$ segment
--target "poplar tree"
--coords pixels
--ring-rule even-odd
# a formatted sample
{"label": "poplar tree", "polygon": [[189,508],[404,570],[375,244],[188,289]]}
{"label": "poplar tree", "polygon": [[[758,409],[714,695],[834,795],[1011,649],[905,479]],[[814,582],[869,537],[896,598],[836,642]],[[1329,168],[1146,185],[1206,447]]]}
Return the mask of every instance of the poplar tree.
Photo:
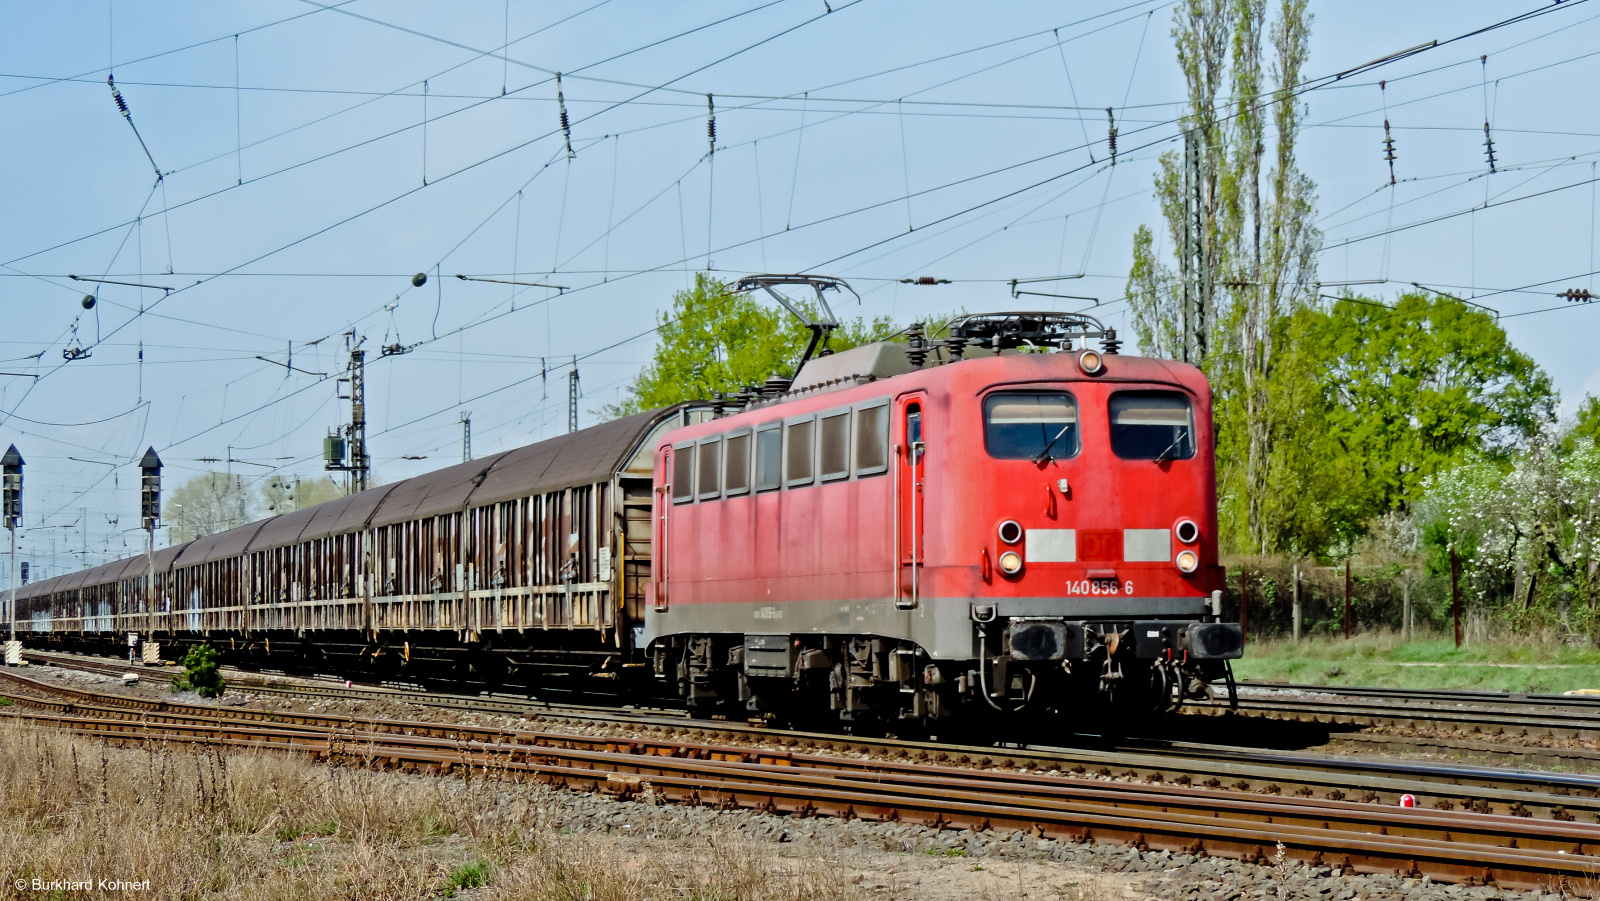
{"label": "poplar tree", "polygon": [[1175,265],[1158,253],[1153,231],[1141,225],[1134,237],[1134,258],[1127,291],[1142,352],[1200,364],[1212,380],[1218,432],[1219,491],[1225,543],[1256,554],[1276,550],[1277,519],[1287,512],[1280,494],[1293,495],[1296,469],[1274,453],[1279,439],[1294,427],[1295,397],[1304,393],[1286,374],[1304,375],[1303,367],[1281,367],[1282,349],[1293,313],[1315,302],[1315,254],[1321,238],[1314,225],[1314,186],[1298,167],[1296,151],[1304,110],[1294,96],[1307,56],[1311,16],[1305,0],[1279,0],[1269,22],[1266,0],[1184,0],[1174,13],[1173,38],[1188,90],[1186,151],[1163,154],[1155,180],[1155,191],[1176,256]]}

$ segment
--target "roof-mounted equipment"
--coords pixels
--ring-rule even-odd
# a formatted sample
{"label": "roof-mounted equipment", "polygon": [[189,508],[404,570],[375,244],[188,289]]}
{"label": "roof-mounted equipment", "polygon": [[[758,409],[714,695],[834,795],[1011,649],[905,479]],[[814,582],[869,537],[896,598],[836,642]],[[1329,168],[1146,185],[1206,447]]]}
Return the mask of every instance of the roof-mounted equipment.
{"label": "roof-mounted equipment", "polygon": [[[732,287],[733,293],[741,294],[763,289],[811,331],[811,338],[802,356],[792,369],[796,373],[810,360],[820,347],[825,347],[829,335],[839,324],[825,298],[826,290],[848,291],[860,301],[860,296],[844,281],[834,277],[798,274],[760,274],[742,277]],[[807,285],[815,290],[818,318],[812,319],[804,309],[775,289],[787,285]]]}
{"label": "roof-mounted equipment", "polygon": [[1104,354],[1115,355],[1119,353],[1121,343],[1114,330],[1093,317],[1080,313],[1038,312],[1001,312],[967,315],[951,321],[948,327],[949,336],[944,340],[953,359],[959,359],[967,348],[984,349],[995,352],[1026,347],[1071,351],[1075,340],[1083,342],[1081,349],[1086,349],[1088,339],[1099,339]]}

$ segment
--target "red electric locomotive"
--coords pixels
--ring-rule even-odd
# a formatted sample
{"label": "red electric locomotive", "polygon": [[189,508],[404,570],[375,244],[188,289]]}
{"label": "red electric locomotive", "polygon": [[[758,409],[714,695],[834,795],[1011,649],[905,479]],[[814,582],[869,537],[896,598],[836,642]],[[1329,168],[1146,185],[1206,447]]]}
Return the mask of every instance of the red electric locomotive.
{"label": "red electric locomotive", "polygon": [[874,344],[805,361],[791,384],[770,380],[764,392],[742,392],[736,412],[666,433],[656,440],[652,575],[638,643],[696,713],[740,709],[798,716],[831,710],[844,722],[933,724],[970,711],[1064,711],[1098,699],[1124,710],[1166,710],[1224,678],[1233,687],[1227,661],[1243,652],[1240,626],[1219,621],[1223,569],[1217,563],[1213,438],[1208,384],[1193,365],[1118,355],[1115,333],[1085,315],[1013,313],[964,317],[943,341]]}

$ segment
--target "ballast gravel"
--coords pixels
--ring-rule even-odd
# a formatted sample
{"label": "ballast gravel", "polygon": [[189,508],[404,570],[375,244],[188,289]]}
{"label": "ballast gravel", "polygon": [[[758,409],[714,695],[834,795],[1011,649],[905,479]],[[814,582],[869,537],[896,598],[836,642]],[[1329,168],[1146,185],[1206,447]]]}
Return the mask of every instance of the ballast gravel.
{"label": "ballast gravel", "polygon": [[[1565,895],[1434,883],[1430,880],[1350,873],[1288,861],[1275,865],[1160,851],[1143,852],[1124,845],[1060,842],[1015,832],[935,830],[912,824],[818,817],[800,818],[747,810],[727,810],[671,804],[650,793],[628,801],[576,791],[540,789],[546,825],[566,833],[659,840],[691,840],[735,833],[753,842],[783,845],[785,852],[851,861],[852,867],[875,866],[906,888],[907,878],[925,878],[931,861],[946,871],[958,862],[963,870],[989,873],[999,889],[988,897],[1060,898],[1050,885],[1081,884],[1086,877],[1109,879],[1127,897],[1229,901],[1268,899],[1272,901],[1465,901],[1469,899],[1506,899],[1510,901],[1562,901],[1591,897],[1584,886]],[[512,791],[501,794],[509,805]]]}

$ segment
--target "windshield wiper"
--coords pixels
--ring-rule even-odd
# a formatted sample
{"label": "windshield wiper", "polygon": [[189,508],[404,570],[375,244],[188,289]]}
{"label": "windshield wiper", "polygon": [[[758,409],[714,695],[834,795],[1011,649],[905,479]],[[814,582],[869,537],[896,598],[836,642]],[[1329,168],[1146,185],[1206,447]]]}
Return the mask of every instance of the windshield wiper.
{"label": "windshield wiper", "polygon": [[1172,443],[1157,456],[1154,461],[1158,466],[1175,457],[1172,456],[1187,436],[1185,430],[1179,429]]}
{"label": "windshield wiper", "polygon": [[1066,432],[1070,430],[1075,423],[1069,422],[1051,439],[1034,459],[1035,464],[1041,464],[1052,459],[1050,452],[1053,447],[1060,438],[1064,436]]}

